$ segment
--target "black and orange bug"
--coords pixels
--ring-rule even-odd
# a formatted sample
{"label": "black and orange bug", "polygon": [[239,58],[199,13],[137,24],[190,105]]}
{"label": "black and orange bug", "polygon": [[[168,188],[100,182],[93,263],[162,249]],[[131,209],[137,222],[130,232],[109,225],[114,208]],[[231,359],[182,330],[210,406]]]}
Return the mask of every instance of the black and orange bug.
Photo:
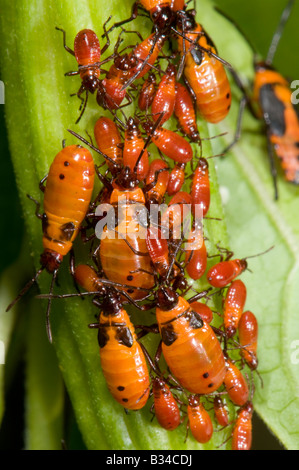
{"label": "black and orange bug", "polygon": [[231,107],[231,91],[230,86],[224,66],[231,68],[230,64],[217,56],[217,51],[214,44],[200,24],[196,23],[193,10],[185,11],[177,11],[176,24],[178,34],[177,38],[179,51],[182,56],[179,74],[183,64],[185,81],[196,100],[197,107],[203,118],[210,123],[218,123],[226,117]]}
{"label": "black and orange bug", "polygon": [[164,115],[160,121],[160,125],[166,122],[172,115],[174,111],[176,95],[176,78],[175,80],[176,72],[176,66],[170,63],[167,68],[159,84],[151,106],[152,117],[155,122],[162,113]]}
{"label": "black and orange bug", "polygon": [[213,434],[213,426],[211,418],[208,413],[205,409],[203,404],[198,396],[194,395],[190,395],[188,399],[187,413],[188,419],[188,426],[190,429],[193,436],[198,442],[203,444],[209,442]]}
{"label": "black and orange bug", "polygon": [[214,399],[213,405],[214,409],[215,417],[217,421],[220,426],[224,427],[228,426],[229,422],[228,412],[226,407],[225,404],[220,396],[221,395],[216,395]]}
{"label": "black and orange bug", "polygon": [[153,72],[150,72],[146,80],[144,82],[139,93],[138,100],[138,106],[141,111],[148,111],[152,103],[155,96],[156,88],[156,78]]}
{"label": "black and orange bug", "polygon": [[233,142],[225,149],[225,153],[240,139],[241,135],[242,120],[245,107],[248,106],[252,114],[258,119],[263,119],[265,125],[268,145],[268,154],[274,187],[274,198],[278,200],[277,171],[275,163],[274,152],[279,159],[286,181],[298,185],[299,183],[299,168],[298,153],[299,131],[299,120],[297,111],[292,101],[292,93],[289,82],[272,66],[275,54],[285,26],[291,12],[295,0],[289,0],[283,11],[280,22],[271,42],[266,59],[263,61],[255,61],[254,65],[255,73],[254,81],[251,94],[247,91],[240,78],[234,70],[232,74],[243,95],[240,105],[236,132]]}
{"label": "black and orange bug", "polygon": [[180,414],[180,410],[178,404],[165,380],[161,376],[156,376],[152,381],[152,390],[154,401],[154,410],[157,420],[161,427],[169,431],[173,431],[180,425],[181,421]]}
{"label": "black and orange bug", "polygon": [[[106,51],[110,44],[109,37],[106,30],[106,24],[110,19],[109,17],[103,26],[107,42],[101,49],[99,40],[95,32],[89,29],[84,29],[80,31],[77,34],[74,41],[74,51],[66,45],[66,32],[62,29],[57,27],[55,28],[63,33],[63,43],[65,50],[75,57],[78,64],[78,70],[66,73],[65,75],[68,76],[80,75],[82,83],[76,95],[82,100],[82,110],[76,122],[77,124],[79,122],[85,110],[88,98],[88,93],[94,94],[100,84],[101,65],[111,60],[111,56],[101,61],[101,55]],[[86,94],[85,103],[81,95],[85,92]]]}
{"label": "black and orange bug", "polygon": [[230,360],[227,355],[225,359],[226,365],[226,372],[223,383],[230,398],[233,403],[238,406],[242,406],[248,401],[249,395],[249,390],[247,382],[242,373],[234,363]]}
{"label": "black and orange bug", "polygon": [[[135,118],[130,117],[127,121],[124,139],[123,156],[123,165],[129,167],[133,173],[136,170],[136,174],[139,181],[143,181],[147,176],[149,172],[149,158],[147,149],[145,147],[145,142],[142,136],[141,132],[139,128],[139,120]],[[138,159],[139,162],[135,170],[135,166]]]}
{"label": "black and orange bug", "polygon": [[[157,293],[157,300],[156,317],[159,329],[162,339],[162,352],[166,362],[172,374],[183,387],[192,393],[199,394],[208,394],[218,389],[222,384],[226,373],[225,358],[220,344],[212,328],[202,319],[198,313],[192,310],[187,300],[180,296],[171,287],[161,287]],[[206,295],[206,292],[201,292],[200,297]]]}
{"label": "black and orange bug", "polygon": [[[40,181],[40,187],[44,193],[43,205],[45,213],[39,214],[39,203],[37,203],[37,215],[42,221],[43,237],[42,239],[44,250],[40,258],[41,267],[33,277],[22,290],[14,301],[7,308],[7,312],[22,297],[37,279],[45,268],[52,276],[50,292],[52,292],[59,268],[64,257],[72,250],[73,244],[90,205],[94,184],[94,163],[90,151],[78,145],[71,145],[63,148],[55,157],[50,167],[48,175]],[[50,313],[51,299],[49,299],[46,316],[46,326],[49,339],[52,343],[52,334],[50,324]],[[42,185],[46,180],[46,186]]]}
{"label": "black and orange bug", "polygon": [[232,432],[232,450],[250,450],[252,442],[252,426],[253,406],[250,401],[243,405],[238,411],[238,415]]}
{"label": "black and orange bug", "polygon": [[178,82],[176,84],[176,97],[175,101],[174,114],[178,121],[180,130],[193,142],[200,142],[200,137],[196,120],[196,116],[194,107],[192,97],[188,90],[185,86]]}
{"label": "black and orange bug", "polygon": [[243,312],[244,307],[246,300],[247,292],[245,284],[241,280],[237,279],[231,283],[226,294],[223,307],[224,315],[224,325],[226,337],[230,338],[235,335],[238,328],[239,322]]}
{"label": "black and orange bug", "polygon": [[239,342],[241,346],[241,354],[244,359],[248,365],[252,370],[256,369],[258,365],[257,352],[258,328],[258,322],[255,315],[251,311],[247,311],[242,314],[238,327]]}
{"label": "black and orange bug", "polygon": [[164,155],[176,162],[181,163],[186,163],[193,159],[193,152],[192,148],[190,144],[185,138],[173,131],[169,129],[163,128],[162,126],[158,126],[157,125],[155,129],[154,123],[148,119],[141,123],[148,136],[151,136],[151,140],[158,148]]}
{"label": "black and orange bug", "polygon": [[94,304],[101,308],[98,322],[89,325],[90,328],[99,328],[98,339],[100,350],[100,355],[102,371],[110,391],[115,400],[127,409],[134,410],[138,410],[144,407],[148,399],[150,391],[150,379],[145,357],[141,347],[137,340],[135,329],[129,318],[129,315],[123,307],[120,293],[111,288],[107,290],[102,302],[94,299]]}
{"label": "black and orange bug", "polygon": [[185,179],[185,171],[186,163],[177,163],[171,171],[170,173],[168,185],[167,190],[167,192],[169,196],[173,196],[174,195],[180,191],[184,183]]}

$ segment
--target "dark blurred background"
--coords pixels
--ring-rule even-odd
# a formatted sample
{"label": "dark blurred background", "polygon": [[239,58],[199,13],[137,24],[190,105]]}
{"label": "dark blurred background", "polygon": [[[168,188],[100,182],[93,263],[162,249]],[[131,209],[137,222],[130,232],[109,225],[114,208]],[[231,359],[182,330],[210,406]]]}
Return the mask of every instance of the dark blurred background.
{"label": "dark blurred background", "polygon": [[[23,233],[23,224],[20,207],[9,150],[7,134],[5,126],[5,105],[0,105],[0,143],[1,161],[0,184],[0,207],[2,220],[0,234],[0,243],[3,248],[0,259],[0,273],[18,257]],[[282,0],[252,0],[248,1],[232,0],[215,0],[215,4],[236,22],[260,54],[265,57],[274,32],[278,24],[282,10],[287,2]],[[299,5],[296,4],[282,37],[274,62],[275,67],[285,76],[293,80],[299,79],[298,42],[298,33]],[[19,448],[23,446],[22,430],[8,424],[15,423],[12,412],[22,414],[24,410],[17,408],[11,402],[10,413],[4,417],[3,427],[0,436],[0,449]],[[275,437],[270,432],[256,415],[254,419],[253,450],[278,450],[282,448]],[[13,398],[14,403],[22,403],[23,386],[19,379],[13,385],[8,395]],[[200,0],[196,0],[197,8],[200,9]],[[23,375],[17,374],[19,378]]]}

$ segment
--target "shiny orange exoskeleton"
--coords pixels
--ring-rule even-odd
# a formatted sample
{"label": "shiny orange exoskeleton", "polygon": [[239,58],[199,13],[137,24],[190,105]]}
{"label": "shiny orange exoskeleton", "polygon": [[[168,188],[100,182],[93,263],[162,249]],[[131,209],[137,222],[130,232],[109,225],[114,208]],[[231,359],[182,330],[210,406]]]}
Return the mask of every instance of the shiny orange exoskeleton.
{"label": "shiny orange exoskeleton", "polygon": [[110,171],[114,172],[118,172],[122,165],[123,160],[122,155],[122,142],[120,134],[118,129],[116,125],[110,118],[102,116],[96,122],[94,129],[94,134],[98,148],[104,155]]}
{"label": "shiny orange exoskeleton", "polygon": [[230,286],[225,297],[223,311],[224,309],[224,324],[225,332],[228,339],[234,336],[238,328],[239,322],[243,312],[244,307],[246,300],[247,292],[245,284],[240,280],[234,280]]}
{"label": "shiny orange exoskeleton", "polygon": [[213,434],[213,426],[212,421],[208,413],[205,409],[199,398],[195,395],[189,396],[187,410],[188,422],[191,432],[193,436],[198,442],[203,444],[209,442]]}
{"label": "shiny orange exoskeleton", "polygon": [[157,37],[153,32],[151,35],[142,42],[136,46],[132,52],[132,55],[137,58],[138,62],[136,66],[134,67],[132,76],[124,86],[126,89],[135,79],[144,77],[153,67],[164,44],[165,40],[164,36]]}
{"label": "shiny orange exoskeleton", "polygon": [[165,276],[168,272],[170,266],[170,262],[168,244],[167,239],[162,237],[161,230],[156,227],[149,227],[147,231],[146,243],[149,254],[154,266],[157,271],[161,276]]}
{"label": "shiny orange exoskeleton", "polygon": [[122,55],[117,55],[112,66],[110,68],[104,79],[100,81],[97,91],[97,103],[104,109],[114,110],[120,108],[124,99],[127,98],[128,104],[132,101],[129,94],[127,93],[126,89],[123,89],[123,86],[129,79],[133,75],[135,68],[138,64],[138,58],[131,54],[126,54]]}
{"label": "shiny orange exoskeleton", "polygon": [[232,436],[232,450],[250,450],[252,442],[252,426],[253,406],[251,402],[248,402],[239,410],[236,422],[233,429]]}
{"label": "shiny orange exoskeleton", "polygon": [[156,79],[154,74],[150,73],[147,78],[144,82],[140,91],[138,98],[138,106],[141,111],[148,111],[152,103],[155,96],[156,88]]}
{"label": "shiny orange exoskeleton", "polygon": [[161,204],[166,193],[169,179],[169,174],[168,167],[166,163],[160,159],[156,159],[151,162],[146,180],[146,185],[144,191],[146,195],[146,199],[149,204]]}
{"label": "shiny orange exoskeleton", "polygon": [[197,312],[204,321],[209,324],[212,322],[213,318],[213,312],[208,305],[205,304],[198,301],[195,301],[190,303],[190,307],[191,307],[193,311]]}
{"label": "shiny orange exoskeleton", "polygon": [[213,402],[215,417],[220,426],[224,427],[228,426],[229,421],[227,409],[223,401],[219,395],[216,395]]}
{"label": "shiny orange exoskeleton", "polygon": [[190,306],[188,302],[171,288],[160,288],[158,292],[157,299],[156,317],[162,339],[162,351],[166,362],[172,374],[179,382],[182,386],[192,393],[201,394],[206,394],[215,391],[223,382],[226,373],[226,369],[224,356],[221,346],[212,329]]}
{"label": "shiny orange exoskeleton", "polygon": [[205,120],[211,123],[218,123],[226,117],[231,107],[231,93],[230,86],[223,63],[217,55],[215,46],[202,27],[195,20],[193,11],[178,11],[177,18],[177,31],[182,34],[177,37],[179,50],[184,60],[184,75],[186,80],[196,99],[197,108]]}
{"label": "shiny orange exoskeleton", "polygon": [[266,59],[261,61],[255,61],[254,66],[255,74],[253,86],[250,94],[246,89],[240,78],[234,70],[233,77],[243,93],[243,97],[240,104],[237,128],[233,142],[226,149],[227,152],[241,137],[241,127],[245,106],[248,105],[251,112],[257,119],[263,119],[266,130],[268,145],[268,153],[274,186],[275,199],[278,199],[277,175],[277,171],[275,163],[274,152],[280,161],[286,181],[299,185],[299,163],[298,158],[299,124],[298,114],[292,98],[293,92],[287,79],[282,76],[272,65],[285,25],[290,15],[295,0],[289,0],[282,13],[280,21],[271,42]]}
{"label": "shiny orange exoskeleton", "polygon": [[176,84],[176,97],[175,102],[174,113],[178,121],[180,128],[185,135],[189,137],[192,142],[196,142],[200,141],[200,137],[197,125],[195,111],[192,98],[188,90],[185,86],[178,82]]}
{"label": "shiny orange exoskeleton", "polygon": [[114,188],[110,198],[110,204],[115,215],[115,228],[104,227],[100,245],[97,254],[98,259],[107,279],[121,284],[132,285],[132,289],[125,289],[132,298],[137,299],[143,298],[145,294],[133,288],[133,286],[151,289],[154,284],[154,279],[152,273],[150,257],[146,245],[146,229],[140,222],[139,216],[141,211],[145,210],[145,197],[142,189],[138,187],[139,182],[127,166],[125,167],[113,181]]}
{"label": "shiny orange exoskeleton", "polygon": [[154,124],[148,120],[144,122],[143,121],[142,125],[147,134],[150,136],[152,141],[158,148],[162,153],[174,161],[180,163],[186,163],[192,160],[193,155],[193,151],[191,146],[189,142],[181,136],[175,132],[171,130],[159,126],[155,128]]}
{"label": "shiny orange exoskeleton", "polygon": [[180,191],[184,183],[185,179],[185,170],[186,164],[184,163],[177,163],[174,167],[170,173],[169,181],[168,183],[167,192],[169,196],[173,196],[174,195]]}
{"label": "shiny orange exoskeleton", "polygon": [[153,121],[157,121],[161,115],[160,124],[161,125],[166,122],[172,115],[174,111],[176,95],[176,82],[175,78],[176,74],[176,68],[173,64],[169,64],[159,84],[154,98],[151,109]]}
{"label": "shiny orange exoskeleton", "polygon": [[184,221],[188,222],[188,217],[190,220],[191,212],[191,197],[189,193],[182,191],[180,191],[174,195],[169,202],[168,207],[165,211],[162,216],[162,226],[165,230],[169,229],[169,239],[175,239],[180,240],[182,236],[182,232],[184,229]]}
{"label": "shiny orange exoskeleton", "polygon": [[243,406],[248,400],[249,396],[249,390],[248,385],[242,373],[234,363],[226,356],[226,373],[224,379],[224,384],[228,394],[233,403],[239,406]]}
{"label": "shiny orange exoskeleton", "polygon": [[98,323],[91,324],[90,327],[99,329],[98,338],[102,371],[110,391],[115,400],[127,409],[134,410],[141,409],[146,403],[148,399],[150,390],[150,378],[144,354],[141,347],[136,338],[135,330],[126,311],[123,307],[119,294],[111,288],[107,291],[101,306],[101,310]]}
{"label": "shiny orange exoskeleton", "polygon": [[[280,161],[286,180],[297,185],[299,184],[299,168],[298,153],[299,131],[299,118],[295,107],[292,102],[292,95],[293,93],[287,80],[270,66],[265,63],[258,63],[255,67],[255,78],[253,96],[253,101],[259,102],[260,112],[265,122],[269,141]],[[276,173],[272,162],[272,172],[276,186]],[[276,187],[276,198],[278,197]]]}
{"label": "shiny orange exoskeleton", "polygon": [[155,377],[152,381],[152,389],[154,401],[154,409],[157,420],[161,427],[169,431],[175,430],[179,426],[180,422],[180,410],[178,404],[171,391],[169,387],[166,383],[164,379],[160,377]]}
{"label": "shiny orange exoskeleton", "polygon": [[246,270],[248,265],[246,259],[236,259],[232,260],[222,261],[210,268],[207,274],[207,280],[213,287],[220,288],[226,287],[229,284],[244,271]]}
{"label": "shiny orange exoskeleton", "polygon": [[77,283],[81,286],[88,292],[97,292],[101,295],[106,295],[106,289],[101,279],[98,275],[94,268],[88,265],[82,264],[75,267],[74,278]]}
{"label": "shiny orange exoskeleton", "polygon": [[[128,166],[133,173],[135,171],[139,181],[143,181],[149,173],[149,158],[147,149],[145,147],[145,142],[141,134],[139,127],[139,120],[130,117],[127,122],[124,141],[123,156],[123,165]],[[134,167],[137,163],[137,168]]]}
{"label": "shiny orange exoskeleton", "polygon": [[258,365],[257,352],[258,328],[258,323],[256,317],[251,311],[247,311],[242,314],[238,327],[239,342],[242,347],[241,350],[241,354],[246,362],[252,370],[256,369]]}
{"label": "shiny orange exoskeleton", "polygon": [[180,10],[183,10],[185,6],[185,0],[171,0],[171,9],[176,12]]}
{"label": "shiny orange exoskeleton", "polygon": [[185,256],[186,270],[188,274],[192,279],[197,280],[203,276],[206,270],[207,264],[207,252],[205,242],[203,237],[202,230],[194,228],[189,235],[187,243],[185,246]]}
{"label": "shiny orange exoskeleton", "polygon": [[193,214],[196,214],[196,209],[199,217],[202,215],[203,218],[207,213],[209,209],[210,205],[210,190],[209,169],[207,160],[204,158],[200,158],[193,177],[192,182],[191,193],[193,210]]}
{"label": "shiny orange exoskeleton", "polygon": [[[72,250],[74,240],[78,234],[81,225],[88,210],[92,195],[94,184],[94,177],[95,171],[93,159],[91,153],[86,149],[78,145],[71,145],[62,149],[55,157],[50,167],[49,174],[42,181],[46,181],[46,187],[40,186],[44,193],[44,198],[43,202],[44,214],[37,214],[42,221],[43,231],[43,236],[42,240],[44,250],[40,258],[41,267],[34,277],[25,287],[14,301],[7,307],[8,311],[15,303],[29,288],[34,283],[41,272],[45,269],[53,276],[51,291],[58,271],[63,258]],[[46,321],[49,340],[52,341],[52,336],[49,318],[51,299],[49,299]]]}

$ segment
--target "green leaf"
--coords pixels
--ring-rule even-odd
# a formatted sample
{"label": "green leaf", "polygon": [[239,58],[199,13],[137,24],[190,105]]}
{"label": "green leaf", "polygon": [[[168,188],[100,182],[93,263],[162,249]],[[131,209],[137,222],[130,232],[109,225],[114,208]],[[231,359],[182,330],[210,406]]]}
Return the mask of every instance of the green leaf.
{"label": "green leaf", "polygon": [[[40,221],[35,219],[33,203],[26,198],[27,192],[39,200],[38,182],[45,175],[54,156],[60,150],[62,139],[67,138],[67,145],[76,141],[65,131],[69,127],[83,135],[86,129],[91,132],[96,119],[104,113],[96,106],[94,97],[90,96],[86,111],[78,127],[74,123],[78,115],[78,99],[68,97],[79,89],[80,81],[77,77],[64,77],[65,72],[76,69],[75,59],[63,49],[61,33],[55,30],[56,25],[67,31],[67,43],[71,48],[76,34],[81,28],[92,28],[100,36],[102,32],[101,24],[113,13],[113,22],[128,17],[130,8],[119,0],[101,1],[101,12],[96,0],[54,2],[50,0],[20,0],[16,6],[7,0],[3,0],[0,33],[3,53],[0,59],[6,90],[6,119],[12,158],[28,236],[30,240],[29,250],[34,259],[35,268],[39,267],[39,255],[42,250]],[[226,208],[233,248],[239,256],[254,255],[278,240],[282,248],[249,263],[255,274],[246,273],[245,281],[249,292],[248,307],[257,313],[261,325],[260,344],[260,359],[264,382],[264,390],[257,383],[258,391],[255,403],[264,420],[270,425],[287,447],[296,447],[296,418],[295,372],[288,363],[290,342],[296,335],[296,326],[289,321],[287,329],[282,321],[284,317],[291,318],[296,299],[295,278],[286,286],[285,281],[289,268],[295,266],[296,247],[290,250],[296,234],[277,230],[282,219],[276,220],[277,206],[272,202],[271,182],[264,163],[263,138],[259,135],[247,137],[244,143],[248,164],[243,162],[243,152],[235,151],[235,156],[218,163],[222,186],[227,186],[231,196]],[[172,433],[161,430],[155,420],[151,423],[150,403],[141,412],[126,414],[110,395],[101,372],[96,334],[87,328],[97,310],[86,300],[53,301],[51,320],[55,349],[58,361],[84,441],[89,449],[214,449],[230,436],[230,427],[222,433],[214,433],[213,441],[202,447],[189,436],[185,444],[185,426]],[[235,29],[213,10],[211,0],[202,0],[198,17],[215,41],[221,56],[230,61],[247,77],[252,77],[251,52]],[[35,340],[28,350],[28,402],[41,395],[46,383],[43,369],[49,353],[45,351],[34,361],[37,350],[46,346]],[[28,444],[29,448],[56,447],[60,431],[53,437],[53,415],[43,415],[43,424],[49,428],[40,442],[35,441],[38,407],[32,416],[28,406],[27,425],[32,433]],[[225,223],[209,220],[206,225],[209,252],[213,254],[217,243],[228,247]],[[224,219],[213,163],[211,159],[212,203],[209,215]],[[60,287],[57,292],[73,292],[73,284],[67,272],[67,260],[59,274]],[[141,17],[127,28],[137,29],[145,36],[150,32],[150,22]],[[41,327],[34,309],[31,316],[29,338],[34,339]],[[219,129],[233,133],[235,126],[235,112]],[[283,185],[285,193],[279,204],[292,205],[291,194],[294,190]],[[149,335],[143,342],[152,354],[156,350],[157,340]],[[42,292],[49,290],[49,276],[42,274],[39,284]],[[282,211],[286,225],[295,223],[295,202],[293,212],[288,216]],[[150,319],[133,311],[132,320],[147,323]],[[42,319],[46,308],[45,302],[34,301]],[[88,253],[80,248],[78,239],[76,246],[79,254],[78,261],[85,260]],[[201,123],[202,137],[208,137],[206,125]],[[289,380],[281,391],[281,379],[284,375]],[[210,143],[205,144],[205,155],[211,155]],[[258,128],[248,116],[245,124]],[[273,285],[274,265],[279,273]],[[218,132],[217,126],[211,126],[211,136]],[[282,303],[281,286],[290,289],[284,291]],[[254,227],[248,228],[253,221],[258,222]],[[261,285],[267,292],[266,296],[260,289]],[[40,401],[41,410],[46,402]],[[197,287],[205,287],[201,281]],[[116,34],[111,39],[115,42]]]}
{"label": "green leaf", "polygon": [[[260,325],[259,342],[259,372],[262,376],[264,387],[258,382],[254,404],[257,411],[273,432],[288,449],[299,449],[299,388],[298,361],[295,354],[298,350],[299,324],[297,317],[298,303],[298,262],[299,234],[298,207],[299,188],[284,181],[283,173],[279,170],[279,201],[275,203],[273,184],[268,162],[266,138],[263,126],[247,112],[244,121],[241,141],[233,149],[218,165],[218,171],[220,186],[225,196],[225,212],[231,247],[238,258],[256,254],[274,245],[274,250],[267,254],[249,261],[249,266],[253,273],[246,272],[243,277],[249,292],[246,307],[256,313]],[[239,44],[240,40],[235,36],[221,47],[221,54],[242,74],[243,80],[252,76],[251,60],[246,59],[233,51],[229,44]],[[238,102],[237,98],[228,119],[217,127],[219,131],[228,133],[224,143],[213,146],[217,153],[232,141],[237,120]],[[206,18],[207,28],[212,28],[213,17]],[[229,28],[230,24],[224,21],[223,28]]]}

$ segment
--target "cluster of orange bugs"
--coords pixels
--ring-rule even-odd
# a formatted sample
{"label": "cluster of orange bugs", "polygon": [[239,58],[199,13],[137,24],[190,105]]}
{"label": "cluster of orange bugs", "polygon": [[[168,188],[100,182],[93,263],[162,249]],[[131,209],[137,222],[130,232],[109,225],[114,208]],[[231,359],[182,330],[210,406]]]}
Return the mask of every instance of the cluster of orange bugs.
{"label": "cluster of orange bugs", "polygon": [[[171,431],[184,424],[198,442],[204,444],[209,442],[215,430],[211,415],[215,418],[218,430],[229,427],[233,450],[247,450],[251,448],[254,383],[253,373],[258,367],[257,349],[258,325],[255,315],[250,311],[245,311],[247,288],[239,277],[247,268],[247,259],[232,259],[233,254],[218,246],[219,261],[208,269],[209,256],[203,231],[203,221],[210,209],[210,183],[208,159],[202,156],[202,142],[197,125],[196,112],[209,123],[216,123],[227,117],[231,104],[231,92],[226,70],[230,65],[217,55],[217,50],[201,25],[196,22],[195,13],[181,0],[140,0],[133,4],[131,17],[113,25],[108,31],[104,23],[105,46],[101,48],[99,39],[94,31],[85,28],[76,35],[73,50],[66,45],[66,33],[62,29],[64,48],[74,56],[79,68],[66,76],[80,75],[81,85],[76,94],[82,103],[78,123],[86,109],[89,94],[95,94],[98,105],[111,113],[111,117],[100,116],[94,124],[95,145],[74,131],[70,131],[81,143],[63,148],[56,156],[47,175],[41,182],[40,187],[44,193],[44,213],[40,215],[38,202],[36,213],[42,221],[44,250],[40,259],[41,267],[8,308],[8,311],[32,285],[45,268],[53,277],[48,297],[47,332],[51,342],[50,309],[53,297],[69,297],[73,295],[91,295],[93,304],[99,309],[98,320],[88,326],[97,330],[102,371],[112,396],[126,410],[140,410],[152,399],[151,409],[160,426]],[[122,26],[137,17],[141,9],[147,13],[153,24],[153,32],[134,47],[119,48],[127,31]],[[85,292],[53,296],[54,284],[60,264],[69,252],[71,260],[70,269],[77,286],[81,286]],[[73,250],[73,242],[81,230],[86,242],[90,242],[90,264],[76,265]],[[134,325],[125,309],[125,305],[132,305],[144,312],[155,310],[155,321],[151,326]],[[148,334],[160,338],[153,358],[140,340]],[[109,33],[119,27],[120,33],[112,54],[105,61],[100,58],[110,45]],[[192,281],[206,280],[206,289],[190,297]],[[171,39],[177,46],[170,56],[163,55],[163,45]],[[134,102],[138,105],[134,116],[126,117],[122,108]],[[95,235],[96,226],[108,215],[115,224],[103,223],[100,235]],[[94,180],[97,175],[103,185],[101,191],[93,197]],[[91,152],[80,144],[85,144],[101,158],[101,165],[95,165]],[[173,116],[177,122],[177,131],[165,126]],[[189,232],[182,230],[184,217],[189,217]],[[214,311],[209,304],[214,299],[223,304]],[[151,144],[160,158],[152,158],[148,150]],[[152,220],[152,207],[158,207],[156,220]],[[111,60],[109,71],[101,68]],[[159,208],[163,202],[166,207],[163,213]],[[98,171],[104,164],[106,173]],[[98,212],[103,204],[107,211]]]}

